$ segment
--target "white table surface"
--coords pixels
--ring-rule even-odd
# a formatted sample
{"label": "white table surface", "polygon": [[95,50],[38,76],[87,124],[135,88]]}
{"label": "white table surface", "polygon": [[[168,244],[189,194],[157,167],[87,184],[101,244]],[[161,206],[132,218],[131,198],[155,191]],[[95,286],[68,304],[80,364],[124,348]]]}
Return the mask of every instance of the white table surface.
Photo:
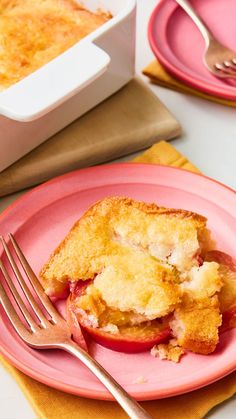
{"label": "white table surface", "polygon": [[[236,124],[235,122],[236,110],[208,102],[201,99],[170,91],[166,89],[152,85],[150,86],[153,91],[164,103],[182,124],[183,130],[183,135],[172,143],[176,148],[187,156],[203,173],[224,183],[236,189]],[[1,419],[17,419],[21,417],[25,419],[34,419],[35,415],[22,393],[13,379],[0,366],[0,395]],[[149,61],[153,59],[153,55],[148,45],[146,33],[147,24],[150,14],[158,0],[138,0],[137,45],[137,73],[140,74],[142,69]],[[213,409],[207,416],[208,418],[221,419],[219,418],[230,419],[236,417],[236,396]],[[20,195],[19,193],[0,200],[0,212]]]}

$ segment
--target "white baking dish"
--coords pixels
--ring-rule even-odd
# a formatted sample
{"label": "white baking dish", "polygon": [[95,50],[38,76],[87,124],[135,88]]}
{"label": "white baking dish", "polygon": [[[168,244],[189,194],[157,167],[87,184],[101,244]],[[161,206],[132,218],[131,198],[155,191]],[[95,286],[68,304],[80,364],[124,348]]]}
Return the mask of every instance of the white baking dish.
{"label": "white baking dish", "polygon": [[8,166],[51,136],[125,85],[134,76],[135,52],[135,28],[136,0],[83,0],[83,5],[90,10],[102,9],[112,13],[113,18],[55,59],[14,85],[0,93],[0,172]]}

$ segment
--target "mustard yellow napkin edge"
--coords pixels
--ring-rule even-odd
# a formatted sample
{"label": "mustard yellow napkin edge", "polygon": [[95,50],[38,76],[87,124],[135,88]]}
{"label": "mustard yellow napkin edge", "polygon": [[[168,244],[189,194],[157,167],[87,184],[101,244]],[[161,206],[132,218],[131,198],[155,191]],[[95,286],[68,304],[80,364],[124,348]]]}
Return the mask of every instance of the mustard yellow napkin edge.
{"label": "mustard yellow napkin edge", "polygon": [[190,86],[178,80],[168,73],[160,63],[156,60],[152,62],[145,68],[144,67],[143,74],[149,77],[153,83],[176,91],[189,94],[203,98],[213,102],[221,104],[232,107],[236,107],[236,101],[232,100],[227,100],[223,98],[215,96],[205,93]]}
{"label": "mustard yellow napkin edge", "polygon": [[[112,402],[105,402],[78,397],[53,389],[42,384],[27,376],[12,366],[0,355],[0,360],[3,366],[10,375],[14,378],[31,405],[38,418],[43,419],[106,419],[112,417],[123,419],[127,419],[126,415],[116,403]],[[152,415],[154,419],[198,419],[202,418],[214,407],[234,395],[236,391],[236,372],[215,383],[203,388],[187,394],[171,398],[145,402],[141,403],[146,410]]]}

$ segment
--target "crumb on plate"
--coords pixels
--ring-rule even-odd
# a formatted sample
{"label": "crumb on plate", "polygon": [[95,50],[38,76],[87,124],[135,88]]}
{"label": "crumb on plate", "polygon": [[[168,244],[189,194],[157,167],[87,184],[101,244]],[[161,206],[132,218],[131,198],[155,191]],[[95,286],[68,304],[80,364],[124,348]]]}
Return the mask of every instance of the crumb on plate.
{"label": "crumb on plate", "polygon": [[147,382],[148,380],[143,376],[139,376],[134,380],[134,384],[143,384]]}
{"label": "crumb on plate", "polygon": [[160,359],[165,359],[178,363],[180,359],[180,357],[184,354],[184,350],[178,344],[177,340],[175,339],[171,339],[168,344],[163,344],[155,345],[151,350],[151,355],[155,357],[159,356]]}

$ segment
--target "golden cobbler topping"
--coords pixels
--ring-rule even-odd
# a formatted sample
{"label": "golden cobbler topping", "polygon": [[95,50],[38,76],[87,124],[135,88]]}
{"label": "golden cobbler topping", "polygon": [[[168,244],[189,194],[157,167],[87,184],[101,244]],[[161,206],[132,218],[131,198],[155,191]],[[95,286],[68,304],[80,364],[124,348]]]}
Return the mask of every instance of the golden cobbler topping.
{"label": "golden cobbler topping", "polygon": [[175,269],[168,266],[163,266],[153,259],[141,253],[133,253],[126,250],[126,255],[111,257],[102,272],[95,277],[93,284],[87,291],[88,295],[83,298],[87,298],[85,307],[95,307],[97,311],[94,314],[99,316],[103,306],[102,300],[109,307],[117,311],[124,312],[132,311],[140,316],[144,316],[149,320],[165,316],[173,311],[176,304],[180,301],[181,291],[180,287],[178,283],[179,279]]}
{"label": "golden cobbler topping", "polygon": [[[187,211],[163,208],[153,204],[147,204],[126,198],[115,197],[102,200],[91,207],[73,227],[65,239],[55,251],[48,262],[41,271],[41,277],[47,289],[51,282],[59,281],[64,282],[71,281],[91,279],[97,274],[103,272],[104,267],[109,267],[111,257],[119,257],[121,266],[125,258],[130,267],[135,264],[139,271],[143,270],[143,276],[146,271],[142,269],[141,256],[153,266],[154,261],[163,263],[176,268],[183,277],[193,267],[199,265],[196,255],[201,252],[202,243],[201,237],[207,235],[206,219],[200,215]],[[131,264],[130,257],[136,258]],[[149,270],[148,263],[144,263]],[[115,258],[112,263],[117,263]]]}
{"label": "golden cobbler topping", "polygon": [[91,32],[107,21],[111,16],[104,13],[93,13],[85,9],[74,0],[0,0],[0,91],[19,81],[65,51]]}
{"label": "golden cobbler topping", "polygon": [[166,320],[172,330],[172,334],[177,339],[175,347],[162,346],[157,349],[160,356],[177,361],[182,353],[180,346],[192,351],[206,354],[213,352],[219,339],[218,330],[222,321],[218,297],[223,285],[218,263],[199,260],[199,255],[211,249],[212,243],[209,232],[206,227],[206,219],[198,214],[189,211],[165,208],[152,204],[147,204],[127,198],[113,197],[102,200],[91,207],[73,227],[45,265],[41,272],[41,279],[48,295],[58,282],[62,285],[71,282],[91,280],[84,294],[76,300],[77,309],[87,314],[93,327],[98,327],[111,334],[122,333],[123,328],[132,328],[132,333],[137,333],[142,335],[163,326]]}
{"label": "golden cobbler topping", "polygon": [[106,302],[109,307],[115,307],[122,312],[131,310],[144,315],[150,320],[164,316],[172,312],[175,306],[180,300],[181,291],[178,283],[179,279],[176,271],[173,267],[166,265],[162,265],[155,259],[141,252],[137,252],[126,250],[122,257],[115,255],[111,257],[101,273],[97,275],[94,281],[94,285],[99,291],[102,297]]}
{"label": "golden cobbler topping", "polygon": [[201,245],[197,235],[206,228],[206,219],[196,214],[185,211],[167,209],[122,198],[108,198],[94,205],[75,225],[64,241],[55,252],[50,261],[43,269],[40,276],[49,289],[52,283],[58,281],[63,282],[90,279],[94,279],[94,286],[107,306],[124,312],[133,311],[151,320],[165,316],[172,312],[180,301],[183,291],[181,284],[188,273],[188,285],[190,289],[196,287],[204,288],[204,279],[206,275],[212,276],[208,269],[213,269],[213,276],[217,276],[217,266],[209,264],[205,266],[198,272],[198,262],[196,257]]}

